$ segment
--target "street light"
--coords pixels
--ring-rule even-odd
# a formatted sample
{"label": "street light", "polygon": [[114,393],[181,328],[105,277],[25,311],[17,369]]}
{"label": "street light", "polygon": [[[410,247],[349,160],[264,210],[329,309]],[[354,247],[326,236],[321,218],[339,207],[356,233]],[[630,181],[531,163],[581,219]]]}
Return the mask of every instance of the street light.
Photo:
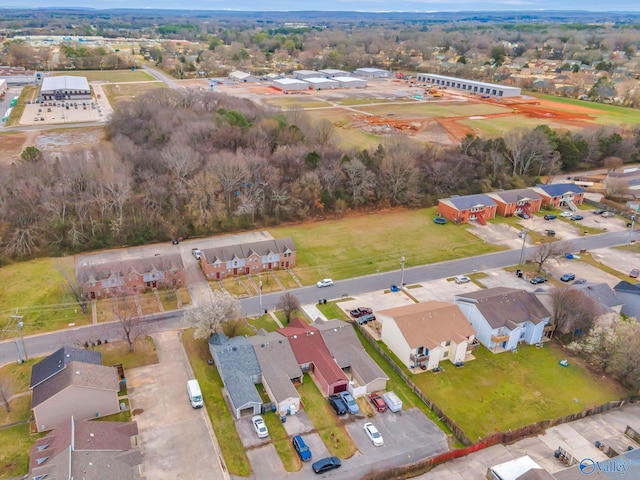
{"label": "street light", "polygon": [[404,254],[401,258],[401,280],[400,284],[401,288],[404,287],[404,270],[405,258]]}
{"label": "street light", "polygon": [[262,296],[262,292],[263,284],[261,280],[259,282],[259,298],[260,312],[260,316],[262,316],[263,312]]}
{"label": "street light", "polygon": [[640,208],[640,202],[639,202],[636,207],[636,211],[634,215],[630,216],[632,221],[631,226],[627,243],[627,245],[629,245],[631,241],[632,236],[634,229],[636,218],[637,220],[638,211]]}
{"label": "street light", "polygon": [[520,257],[519,264],[520,265],[522,265],[524,260],[524,254],[526,243],[527,230],[525,228],[521,231],[520,236],[523,240]]}

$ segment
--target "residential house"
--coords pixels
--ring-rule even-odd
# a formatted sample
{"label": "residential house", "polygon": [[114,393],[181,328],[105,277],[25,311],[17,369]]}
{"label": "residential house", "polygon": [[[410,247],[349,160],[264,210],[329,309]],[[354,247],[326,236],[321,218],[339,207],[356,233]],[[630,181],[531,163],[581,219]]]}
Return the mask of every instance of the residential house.
{"label": "residential house", "polygon": [[72,416],[79,420],[111,415],[120,411],[118,397],[120,379],[116,368],[101,365],[101,354],[68,347],[64,347],[32,367],[31,385],[32,393],[32,409],[36,427],[39,432],[50,430],[69,420]]}
{"label": "residential house", "polygon": [[460,309],[475,331],[477,340],[490,350],[495,353],[516,349],[519,343],[536,344],[542,342],[545,327],[549,322],[551,314],[533,293],[523,290],[505,287],[497,287],[458,295],[454,296],[454,302]]}
{"label": "residential house", "polygon": [[349,390],[355,397],[377,391],[386,390],[386,384],[389,379],[382,369],[365,351],[351,324],[338,320],[317,322],[313,324],[319,331],[332,356],[340,367],[350,380]]}
{"label": "residential house", "polygon": [[556,209],[564,207],[573,211],[577,210],[576,206],[583,204],[585,189],[574,184],[556,183],[558,184],[539,185],[531,190],[533,190],[541,195],[543,200],[542,203],[543,207],[549,206]]}
{"label": "residential house", "polygon": [[604,313],[610,312],[621,313],[624,303],[624,301],[616,295],[616,293],[607,283],[586,283],[584,284],[575,284],[571,287],[580,291],[597,303],[603,314]]}
{"label": "residential house", "polygon": [[299,394],[294,385],[303,383],[303,375],[288,340],[278,333],[274,332],[268,333],[261,329],[255,336],[246,338],[253,346],[261,372],[261,381],[271,401],[276,405],[276,409],[280,415],[292,414],[301,409]]}
{"label": "residential house", "polygon": [[448,360],[455,364],[465,362],[473,359],[472,352],[478,345],[475,339],[475,332],[457,305],[440,301],[426,302],[388,309],[376,312],[376,316],[382,323],[381,339],[406,367],[412,369],[419,367],[424,370],[431,370],[439,366],[440,361]]}
{"label": "residential house", "polygon": [[142,457],[137,441],[138,430],[136,422],[92,422],[71,417],[45,436],[36,440],[30,451],[28,479],[37,480],[88,479],[113,480],[145,480],[140,475],[140,468]]}
{"label": "residential house", "polygon": [[626,281],[621,281],[613,287],[616,297],[622,301],[623,305],[620,311],[623,314],[629,317],[633,317],[640,321],[640,284],[632,284]]}
{"label": "residential house", "polygon": [[445,199],[440,199],[438,203],[438,214],[443,217],[457,224],[475,220],[484,225],[487,219],[491,219],[495,217],[497,208],[497,204],[492,198],[485,194],[475,194],[464,196],[455,196]]}
{"label": "residential house", "polygon": [[257,274],[266,271],[290,268],[296,266],[296,251],[292,238],[275,239],[237,245],[231,245],[203,250],[200,259],[201,267],[208,279],[223,279],[231,276],[247,274]]}
{"label": "residential house", "polygon": [[280,328],[276,331],[287,338],[299,365],[303,372],[309,372],[323,394],[327,396],[348,390],[349,381],[331,353],[317,328],[296,317],[292,319],[287,327]]}
{"label": "residential house", "polygon": [[540,211],[542,204],[542,196],[531,189],[519,189],[493,192],[486,194],[490,197],[497,203],[497,213],[504,217],[510,217],[516,215],[521,215],[525,218],[531,218],[534,212]]}
{"label": "residential house", "polygon": [[229,338],[221,333],[216,333],[210,337],[208,342],[211,355],[224,384],[224,393],[229,402],[230,409],[236,418],[246,415],[261,414],[262,400],[255,386],[261,379],[261,372],[259,363],[252,345],[245,337],[237,337]]}
{"label": "residential house", "polygon": [[91,299],[100,298],[121,294],[129,294],[143,293],[147,288],[166,287],[179,287],[184,285],[185,281],[184,267],[181,254],[172,254],[130,259],[118,261],[101,262],[98,255],[91,255],[78,258],[76,262],[76,276],[85,298]]}

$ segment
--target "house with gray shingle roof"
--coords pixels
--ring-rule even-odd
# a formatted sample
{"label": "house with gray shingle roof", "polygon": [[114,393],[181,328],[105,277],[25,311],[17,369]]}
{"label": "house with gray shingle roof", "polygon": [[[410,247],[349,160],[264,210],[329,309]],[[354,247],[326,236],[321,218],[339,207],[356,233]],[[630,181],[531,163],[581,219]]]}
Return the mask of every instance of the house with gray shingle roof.
{"label": "house with gray shingle roof", "polygon": [[488,194],[473,194],[475,195],[457,196],[453,196],[446,199],[440,199],[438,202],[438,214],[443,217],[456,224],[465,223],[472,221],[477,221],[483,225],[485,220],[494,218],[497,210],[497,204]]}
{"label": "house with gray shingle roof", "polygon": [[282,415],[294,413],[300,409],[300,397],[294,385],[302,383],[303,379],[303,374],[287,339],[281,335],[275,332],[268,333],[261,329],[255,336],[246,338],[252,344],[261,369],[262,383],[270,399],[276,406],[277,411]]}
{"label": "house with gray shingle roof", "polygon": [[250,414],[261,414],[262,400],[255,386],[261,379],[261,369],[252,344],[244,337],[237,337],[229,338],[219,332],[210,337],[208,344],[211,355],[223,381],[225,395],[229,401],[231,409],[236,418]]}
{"label": "house with gray shingle roof", "polygon": [[44,437],[37,439],[30,450],[29,471],[28,478],[40,480],[84,479],[117,480],[146,480],[139,475],[142,456],[135,438],[138,434],[137,422],[94,422],[70,418]]}
{"label": "house with gray shingle roof", "polygon": [[603,313],[610,312],[620,313],[624,304],[623,300],[617,297],[613,289],[605,283],[586,283],[584,284],[575,284],[571,287],[581,291],[590,298],[594,300],[602,309]]}
{"label": "house with gray shingle roof", "polygon": [[30,385],[30,389],[32,389],[44,381],[52,377],[66,368],[69,363],[73,361],[102,365],[102,357],[101,352],[91,350],[65,346],[56,351],[52,354],[32,366]]}
{"label": "house with gray shingle roof", "polygon": [[343,371],[348,373],[350,377],[350,391],[363,394],[386,390],[386,385],[389,378],[375,361],[365,351],[351,324],[338,320],[317,321],[313,324],[320,332],[330,353]]}
{"label": "house with gray shingle roof", "polygon": [[542,341],[544,333],[544,328],[549,322],[551,314],[533,293],[523,290],[505,287],[497,287],[454,296],[454,302],[460,309],[475,331],[477,340],[494,353],[516,349],[519,343],[536,344]]}
{"label": "house with gray shingle roof", "polygon": [[640,284],[632,284],[626,281],[621,281],[613,287],[616,297],[622,301],[623,305],[621,309],[621,313],[630,317],[633,317],[640,321]]}

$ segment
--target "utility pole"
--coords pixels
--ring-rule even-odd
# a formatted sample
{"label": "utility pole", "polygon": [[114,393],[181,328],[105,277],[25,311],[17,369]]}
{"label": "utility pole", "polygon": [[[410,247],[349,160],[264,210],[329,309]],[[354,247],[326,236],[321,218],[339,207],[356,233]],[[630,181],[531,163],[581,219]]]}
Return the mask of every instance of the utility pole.
{"label": "utility pole", "polygon": [[[27,354],[23,336],[23,328],[24,324],[22,321],[23,316],[18,314],[18,310],[16,307],[15,313],[11,315],[11,319],[17,322],[17,325],[20,338],[20,342],[22,345],[22,351],[20,350],[20,346],[17,339],[15,340],[17,349],[18,351],[18,355],[19,363],[23,363],[26,360],[28,360],[28,356]],[[24,353],[24,360],[22,357],[22,353]]]}
{"label": "utility pole", "polygon": [[262,294],[262,290],[263,286],[262,280],[260,280],[259,283],[259,299],[260,311],[259,315],[262,316],[263,314]]}
{"label": "utility pole", "polygon": [[526,244],[527,229],[523,229],[520,235],[522,237],[523,241],[521,249],[521,252],[520,256],[519,265],[522,265],[524,260],[524,252]]}
{"label": "utility pole", "polygon": [[640,201],[636,207],[636,213],[630,217],[632,221],[628,239],[627,244],[628,245],[630,244],[635,225],[635,223],[637,219],[638,211],[640,208]]}
{"label": "utility pole", "polygon": [[402,255],[401,260],[401,280],[400,285],[402,289],[404,286],[404,273],[405,257],[406,256]]}

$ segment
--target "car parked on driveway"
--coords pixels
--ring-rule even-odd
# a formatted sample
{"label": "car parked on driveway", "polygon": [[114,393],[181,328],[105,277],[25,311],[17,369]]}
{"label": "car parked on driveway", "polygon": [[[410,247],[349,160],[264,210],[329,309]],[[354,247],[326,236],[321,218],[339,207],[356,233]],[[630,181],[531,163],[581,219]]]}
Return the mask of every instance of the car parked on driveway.
{"label": "car parked on driveway", "polygon": [[561,281],[565,282],[569,282],[575,279],[575,274],[571,273],[567,273],[563,275],[562,275],[560,279]]}
{"label": "car parked on driveway", "polygon": [[266,425],[261,415],[256,415],[252,417],[252,423],[255,430],[259,438],[265,438],[269,436],[268,430]]}
{"label": "car parked on driveway", "polygon": [[376,393],[373,393],[369,395],[369,399],[372,404],[377,411],[380,412],[384,412],[387,410],[387,406],[382,397]]}
{"label": "car parked on driveway", "polygon": [[456,284],[469,283],[471,280],[468,276],[464,275],[459,275],[453,278]]}
{"label": "car parked on driveway", "polygon": [[344,415],[347,411],[347,407],[342,399],[339,395],[329,395],[329,402],[332,408],[333,408],[337,415]]}
{"label": "car parked on driveway", "polygon": [[319,288],[333,286],[333,280],[329,278],[325,279],[323,279],[317,282],[317,287]]}
{"label": "car parked on driveway", "polygon": [[553,220],[557,218],[556,215],[552,214],[547,214],[545,215],[544,216],[544,220]]}
{"label": "car parked on driveway", "polygon": [[574,215],[569,218],[573,221],[576,221],[583,220],[584,217],[581,215]]}
{"label": "car parked on driveway", "polygon": [[362,316],[357,319],[359,324],[362,325],[363,325],[371,321],[377,320],[376,319],[375,315],[371,313],[372,314],[366,314]]}
{"label": "car parked on driveway", "polygon": [[348,411],[352,414],[356,414],[360,411],[357,403],[353,397],[349,392],[342,392],[341,391],[340,396],[342,400],[346,406]]}
{"label": "car parked on driveway", "polygon": [[364,431],[375,446],[384,446],[384,441],[382,436],[377,429],[372,423],[369,422],[364,424]]}
{"label": "car parked on driveway", "polygon": [[575,284],[583,284],[587,283],[587,280],[583,278],[581,278],[577,279],[574,283]]}
{"label": "car parked on driveway", "polygon": [[573,216],[573,213],[568,211],[564,211],[558,215],[561,217],[568,218],[569,218]]}
{"label": "car parked on driveway", "polygon": [[530,281],[531,284],[538,284],[545,283],[547,280],[547,278],[543,276],[537,276],[533,278]]}
{"label": "car parked on driveway", "polygon": [[294,448],[302,461],[308,461],[312,458],[312,454],[309,448],[306,444],[303,439],[300,435],[293,436],[292,443]]}
{"label": "car parked on driveway", "polygon": [[324,473],[331,470],[339,468],[341,465],[341,461],[336,457],[327,457],[317,461],[311,465],[313,470],[316,474]]}
{"label": "car parked on driveway", "polygon": [[637,269],[632,269],[630,272],[629,276],[632,278],[638,278],[639,274],[640,276],[640,271]]}
{"label": "car parked on driveway", "polygon": [[368,314],[372,314],[372,309],[368,307],[360,307],[355,309],[354,309],[349,312],[350,316],[354,318],[358,318],[364,315]]}

